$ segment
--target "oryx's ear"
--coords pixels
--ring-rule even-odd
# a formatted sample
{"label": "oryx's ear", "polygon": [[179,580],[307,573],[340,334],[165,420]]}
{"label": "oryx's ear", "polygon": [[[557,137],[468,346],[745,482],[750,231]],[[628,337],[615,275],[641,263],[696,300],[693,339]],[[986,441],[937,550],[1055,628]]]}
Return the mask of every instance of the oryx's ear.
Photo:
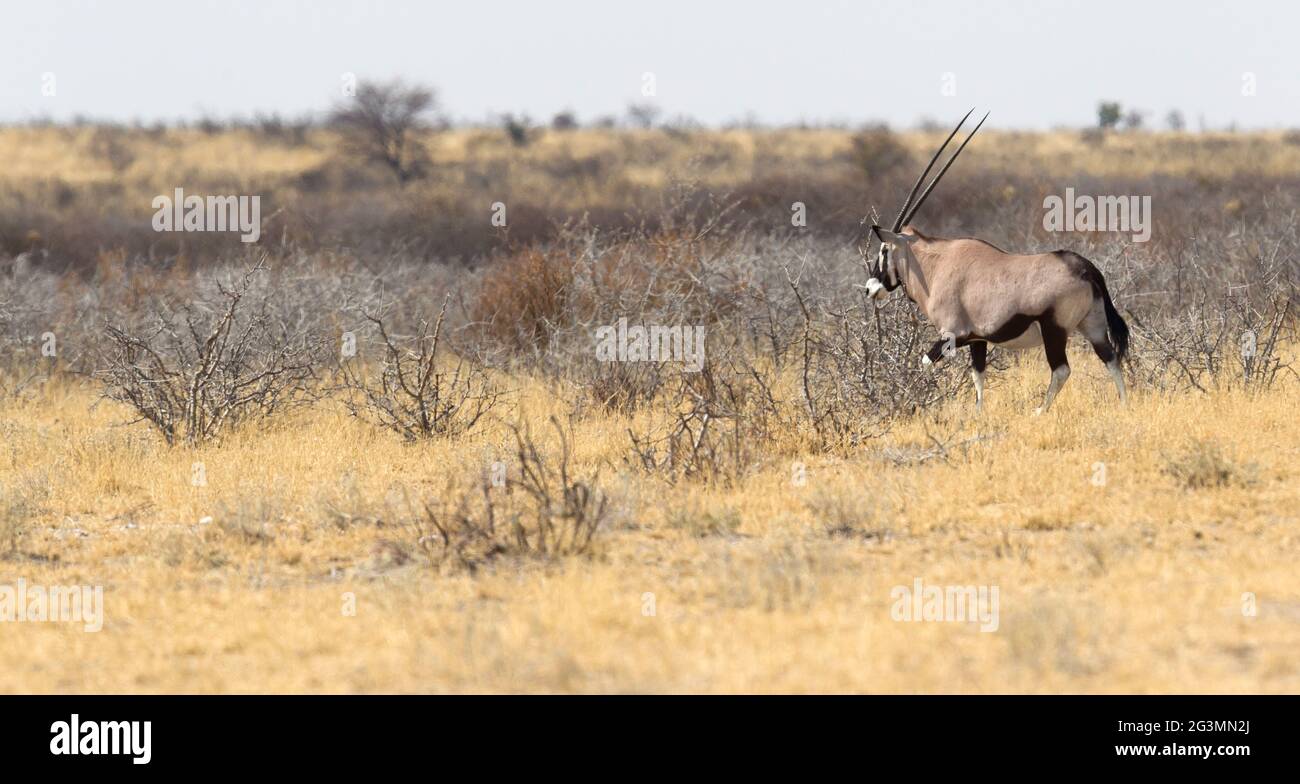
{"label": "oryx's ear", "polygon": [[882,245],[892,249],[910,242],[913,238],[908,235],[894,232],[882,228],[878,230],[877,235]]}
{"label": "oryx's ear", "polygon": [[909,245],[917,240],[916,235],[899,232],[894,232],[884,229],[879,229],[877,236],[880,238],[881,242],[896,245]]}

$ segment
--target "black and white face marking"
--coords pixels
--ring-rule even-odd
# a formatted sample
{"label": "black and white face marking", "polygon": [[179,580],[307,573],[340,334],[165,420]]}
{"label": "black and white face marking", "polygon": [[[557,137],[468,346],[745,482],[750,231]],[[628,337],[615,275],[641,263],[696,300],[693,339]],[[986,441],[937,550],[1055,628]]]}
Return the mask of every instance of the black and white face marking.
{"label": "black and white face marking", "polygon": [[900,285],[900,279],[896,269],[894,256],[898,251],[895,244],[881,236],[880,230],[876,229],[880,242],[877,257],[872,270],[872,276],[866,283],[868,294],[872,299],[883,299]]}

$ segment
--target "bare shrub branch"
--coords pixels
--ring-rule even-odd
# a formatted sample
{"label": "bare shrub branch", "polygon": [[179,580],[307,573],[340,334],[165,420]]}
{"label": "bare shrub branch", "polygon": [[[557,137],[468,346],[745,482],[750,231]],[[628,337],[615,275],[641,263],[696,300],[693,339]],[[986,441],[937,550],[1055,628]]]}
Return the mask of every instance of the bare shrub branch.
{"label": "bare shrub branch", "polygon": [[374,379],[367,377],[365,367],[357,360],[340,363],[341,384],[349,393],[344,403],[354,416],[369,419],[399,434],[408,441],[437,436],[457,436],[474,428],[500,401],[502,392],[490,379],[483,367],[462,357],[446,358],[443,349],[443,328],[449,297],[444,302],[435,321],[420,320],[412,337],[392,336],[381,315],[366,313],[366,317],[378,334],[384,357]]}
{"label": "bare shrub branch", "polygon": [[148,331],[109,323],[105,329],[106,344],[95,374],[105,386],[105,396],[134,408],[138,421],[146,421],[155,427],[170,446],[181,441],[193,445],[212,439],[237,422],[254,417],[264,418],[313,399],[314,368],[323,347],[322,340],[273,318],[270,302],[273,294],[267,291],[254,303],[249,302],[250,287],[265,265],[264,256],[230,287],[218,283],[218,301],[203,299],[176,309],[162,303],[151,312]]}
{"label": "bare shrub branch", "polygon": [[553,416],[550,421],[559,441],[558,454],[548,456],[525,427],[514,426],[516,474],[509,478],[504,488],[493,488],[484,476],[473,490],[462,493],[454,507],[449,508],[425,501],[414,524],[417,534],[417,544],[435,567],[450,563],[472,572],[498,557],[529,557],[546,559],[590,553],[595,535],[602,529],[608,515],[609,499],[597,486],[597,476],[581,477],[574,474],[571,434]]}

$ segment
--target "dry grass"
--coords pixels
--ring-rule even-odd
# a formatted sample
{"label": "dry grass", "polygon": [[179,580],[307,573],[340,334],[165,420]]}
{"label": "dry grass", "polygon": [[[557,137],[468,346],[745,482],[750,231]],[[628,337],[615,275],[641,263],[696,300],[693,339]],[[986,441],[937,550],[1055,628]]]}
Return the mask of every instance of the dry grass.
{"label": "dry grass", "polygon": [[[1049,416],[1031,418],[1046,376],[1036,354],[991,377],[986,414],[976,419],[967,400],[953,401],[897,425],[889,435],[844,456],[770,456],[736,485],[676,484],[622,469],[628,427],[650,417],[598,412],[574,423],[574,470],[599,475],[611,501],[610,518],[585,555],[496,559],[474,574],[434,569],[419,554],[406,497],[454,499],[498,459],[509,465],[514,444],[508,422],[497,422],[459,439],[410,444],[331,409],[306,413],[197,448],[168,448],[142,426],[117,427],[127,413],[68,380],[0,409],[0,489],[45,487],[41,500],[0,503],[0,511],[23,516],[17,553],[0,560],[0,583],[103,585],[106,609],[103,631],[87,634],[76,624],[28,623],[0,626],[0,691],[71,692],[829,692],[1244,692],[1300,691],[1296,510],[1300,508],[1300,387],[1289,381],[1257,395],[1136,392],[1129,408],[1117,408],[1105,373],[1077,354],[1076,374]],[[997,633],[981,633],[970,623],[898,623],[890,619],[890,589],[919,577],[928,584],[999,585],[1001,621]],[[531,423],[566,417],[569,407],[538,381],[518,377],[519,410]],[[550,454],[559,447],[554,431],[538,426],[533,434]],[[1259,599],[1256,618],[1240,611],[1247,591]],[[208,485],[192,487],[193,463],[203,462]],[[806,485],[792,482],[792,460],[806,463]],[[1224,473],[1251,481],[1189,481]]]}
{"label": "dry grass", "polygon": [[[524,147],[515,146],[503,130],[466,128],[424,136],[434,163],[445,166],[472,162],[483,167],[515,166],[572,181],[574,189],[581,187],[582,162],[640,161],[643,165],[612,172],[630,184],[662,185],[675,176],[690,172],[707,176],[713,184],[736,184],[752,178],[755,166],[778,165],[795,170],[832,160],[856,166],[855,143],[860,131],[828,128],[769,130],[554,130],[536,129],[533,142]],[[330,130],[312,130],[301,144],[268,144],[266,138],[248,129],[207,133],[195,129],[126,130],[120,142],[132,152],[131,164],[119,172],[96,143],[98,128],[80,128],[0,127],[0,154],[12,162],[0,176],[4,182],[29,184],[55,177],[80,184],[119,182],[171,188],[179,172],[192,178],[233,180],[300,175],[324,163],[340,149],[340,139]],[[1011,174],[1075,170],[1098,178],[1159,175],[1219,178],[1247,174],[1294,175],[1300,172],[1300,141],[1289,131],[1096,133],[1069,129],[1046,133],[981,130],[980,157],[989,168]],[[947,133],[947,128],[935,131],[900,131],[897,138],[907,150],[924,160]],[[565,162],[575,166],[574,171],[559,171]]]}

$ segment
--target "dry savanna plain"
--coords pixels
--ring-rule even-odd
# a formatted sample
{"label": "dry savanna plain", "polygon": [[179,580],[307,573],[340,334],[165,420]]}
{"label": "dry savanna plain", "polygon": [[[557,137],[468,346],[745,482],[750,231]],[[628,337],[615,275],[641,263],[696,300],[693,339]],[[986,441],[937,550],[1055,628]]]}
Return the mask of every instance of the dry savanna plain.
{"label": "dry savanna plain", "polygon": [[[1127,406],[1085,343],[1069,345],[1074,374],[1050,412],[1035,417],[1049,374],[1039,350],[991,353],[985,409],[977,414],[962,355],[924,372],[917,361],[936,335],[898,298],[878,311],[863,299],[854,232],[869,204],[889,213],[942,131],[534,129],[521,140],[492,128],[431,133],[427,173],[405,186],[348,155],[327,129],[3,128],[1,132],[0,283],[0,586],[102,586],[102,625],[0,619],[0,691],[117,693],[658,692],[1300,692],[1300,382],[1295,375],[1296,184],[1300,182],[1300,140],[1281,134],[993,133],[977,138],[916,223],[935,232],[977,235],[1013,249],[1075,248],[1099,264],[1134,332]],[[149,227],[151,198],[182,186],[191,192],[263,193],[264,238],[250,248],[233,236],[156,235]],[[1044,233],[1042,198],[1065,189],[1153,196],[1153,239]],[[597,361],[592,333],[619,320],[707,328],[706,367]],[[992,616],[900,620],[897,595],[920,585],[996,595]],[[269,368],[286,386],[215,423],[216,410]],[[439,389],[424,425],[395,369]],[[503,237],[489,220],[498,200],[520,218]],[[790,224],[793,201],[808,205],[807,226]],[[194,412],[183,393],[214,386]]]}

